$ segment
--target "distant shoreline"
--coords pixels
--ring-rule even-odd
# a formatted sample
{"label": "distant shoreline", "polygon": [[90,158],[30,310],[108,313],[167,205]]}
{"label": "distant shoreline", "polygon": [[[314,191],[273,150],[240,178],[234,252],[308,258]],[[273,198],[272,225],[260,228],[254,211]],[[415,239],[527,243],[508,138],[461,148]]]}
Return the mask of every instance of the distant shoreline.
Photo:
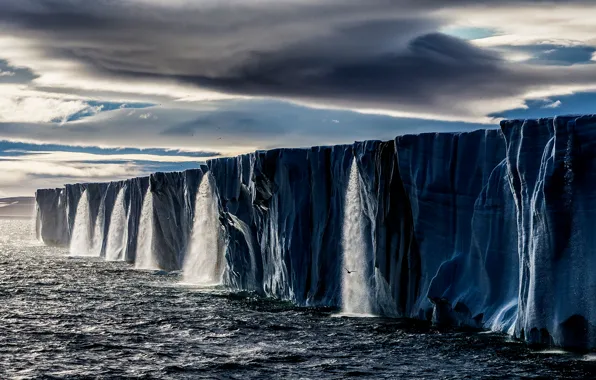
{"label": "distant shoreline", "polygon": [[0,198],[0,219],[4,220],[8,219],[13,220],[26,220],[35,218],[35,198],[29,197],[12,197],[8,198]]}

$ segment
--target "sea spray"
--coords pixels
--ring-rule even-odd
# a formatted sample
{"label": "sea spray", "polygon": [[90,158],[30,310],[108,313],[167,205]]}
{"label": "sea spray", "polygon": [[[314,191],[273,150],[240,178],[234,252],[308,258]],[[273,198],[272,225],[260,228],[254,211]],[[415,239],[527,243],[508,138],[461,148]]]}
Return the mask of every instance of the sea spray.
{"label": "sea spray", "polygon": [[89,201],[86,188],[81,195],[77,207],[73,226],[73,230],[70,245],[70,255],[75,256],[93,256],[92,244],[91,229],[89,206]]}
{"label": "sea spray", "polygon": [[153,207],[153,195],[149,187],[146,192],[143,202],[137,240],[137,247],[135,265],[135,269],[160,269],[155,257],[153,239],[154,241],[153,227],[154,212]]}
{"label": "sea spray", "polygon": [[221,225],[219,219],[219,213],[216,196],[214,192],[211,176],[207,173],[202,179],[196,196],[195,207],[195,213],[191,238],[183,269],[184,282],[196,284],[201,284],[208,285],[221,283],[224,269],[224,264],[221,232]]}
{"label": "sea spray", "polygon": [[360,182],[357,164],[355,158],[351,165],[348,185],[345,196],[344,215],[342,235],[342,242],[343,258],[341,271],[342,275],[342,313],[350,315],[368,315],[372,313],[369,285],[367,279],[367,267],[363,204],[360,192]]}
{"label": "sea spray", "polygon": [[127,212],[124,200],[125,191],[122,187],[119,191],[115,201],[110,220],[109,228],[106,247],[106,260],[112,261],[123,260],[125,259],[126,251],[126,246],[128,239],[128,212]]}

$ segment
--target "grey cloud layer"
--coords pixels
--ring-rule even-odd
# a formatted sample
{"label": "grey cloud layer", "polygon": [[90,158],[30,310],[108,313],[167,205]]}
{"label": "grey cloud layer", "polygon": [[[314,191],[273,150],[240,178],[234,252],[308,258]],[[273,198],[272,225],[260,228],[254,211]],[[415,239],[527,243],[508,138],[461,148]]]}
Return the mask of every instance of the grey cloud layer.
{"label": "grey cloud layer", "polygon": [[367,115],[345,111],[310,109],[282,102],[244,101],[225,101],[215,103],[204,109],[169,109],[158,107],[139,110],[120,110],[103,113],[79,122],[60,125],[50,124],[0,123],[0,139],[24,141],[32,141],[67,145],[152,148],[177,148],[188,150],[204,149],[207,156],[211,150],[213,157],[220,152],[224,155],[283,146],[290,147],[303,147],[315,145],[350,143],[355,140],[374,139],[389,140],[400,134],[426,132],[438,130],[468,130],[486,128],[486,125],[441,122],[437,121],[394,118],[381,115]]}
{"label": "grey cloud layer", "polygon": [[14,67],[10,65],[4,60],[0,59],[0,84],[18,84],[27,83],[36,78],[36,75],[27,68]]}
{"label": "grey cloud layer", "polygon": [[[0,4],[0,22],[15,33],[35,40],[45,56],[73,60],[85,64],[86,70],[120,77],[167,78],[227,93],[278,97],[350,107],[448,114],[472,115],[478,112],[468,102],[507,98],[546,86],[596,81],[593,68],[540,68],[507,62],[496,53],[475,47],[464,41],[435,32],[447,23],[432,12],[439,7],[479,5],[477,1],[401,1],[397,0],[303,1],[282,2],[258,1],[201,2],[194,6],[165,5],[157,1],[6,0]],[[512,1],[485,1],[492,6],[521,3]],[[523,2],[527,4],[553,4],[549,2]]]}

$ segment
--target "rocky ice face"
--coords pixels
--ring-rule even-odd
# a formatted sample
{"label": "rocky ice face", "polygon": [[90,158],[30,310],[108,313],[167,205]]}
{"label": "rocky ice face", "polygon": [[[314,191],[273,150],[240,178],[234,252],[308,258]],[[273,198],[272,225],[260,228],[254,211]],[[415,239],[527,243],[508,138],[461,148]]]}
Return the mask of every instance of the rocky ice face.
{"label": "rocky ice face", "polygon": [[66,203],[65,189],[42,189],[36,191],[36,237],[47,245],[60,246],[68,246],[70,240],[69,231],[67,224]]}
{"label": "rocky ice face", "polygon": [[[65,189],[37,191],[37,233],[47,244],[86,244],[94,235],[103,235],[101,251],[113,256],[112,242],[121,240],[112,224],[126,224],[125,259],[138,266],[175,270],[184,268],[186,277],[196,276],[198,282],[221,278],[225,286],[292,301],[300,305],[324,305],[342,308],[345,312],[421,318],[440,324],[470,325],[509,332],[530,342],[579,347],[596,347],[596,276],[591,273],[596,264],[596,239],[590,228],[594,223],[596,170],[596,116],[503,122],[500,130],[401,136],[389,142],[367,141],[348,145],[302,149],[279,149],[213,160],[199,169],[178,173],[157,173],[149,177],[108,184],[67,185]],[[128,209],[126,222],[116,209]],[[122,200],[116,190],[127,187]],[[103,233],[97,228],[97,220],[103,220]]]}

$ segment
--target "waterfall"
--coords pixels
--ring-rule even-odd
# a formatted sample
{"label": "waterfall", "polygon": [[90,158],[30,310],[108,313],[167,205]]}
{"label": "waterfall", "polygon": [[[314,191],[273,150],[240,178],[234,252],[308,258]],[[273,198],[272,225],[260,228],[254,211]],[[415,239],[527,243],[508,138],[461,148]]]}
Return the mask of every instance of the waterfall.
{"label": "waterfall", "polygon": [[91,236],[91,229],[88,194],[86,188],[81,195],[77,206],[70,246],[70,255],[75,256],[92,256],[93,254]]}
{"label": "waterfall", "polygon": [[196,196],[195,207],[195,213],[191,238],[183,269],[184,281],[188,283],[201,284],[220,284],[222,281],[224,266],[222,239],[220,232],[219,211],[210,174],[205,174],[202,179]]}
{"label": "waterfall", "polygon": [[42,230],[41,230],[43,225],[41,222],[41,209],[36,199],[34,214],[35,220],[35,232],[37,241],[42,242],[43,242],[42,235]]}
{"label": "waterfall", "polygon": [[106,255],[106,260],[113,261],[124,260],[126,255],[126,246],[128,239],[128,215],[124,201],[125,190],[122,187],[119,191],[115,201],[110,220],[107,242]]}
{"label": "waterfall", "polygon": [[102,252],[104,239],[105,215],[105,196],[101,201],[95,221],[95,225],[93,233],[92,245],[90,255],[100,257]]}
{"label": "waterfall", "polygon": [[372,311],[369,285],[367,279],[368,265],[367,265],[364,223],[363,202],[361,198],[359,173],[355,157],[351,165],[348,185],[345,197],[342,237],[343,260],[341,269],[342,277],[342,313],[350,315],[371,315]]}
{"label": "waterfall", "polygon": [[137,237],[137,247],[135,265],[135,269],[159,269],[159,266],[156,260],[153,249],[153,221],[154,217],[153,202],[153,196],[149,185],[144,198],[142,207],[138,234]]}

